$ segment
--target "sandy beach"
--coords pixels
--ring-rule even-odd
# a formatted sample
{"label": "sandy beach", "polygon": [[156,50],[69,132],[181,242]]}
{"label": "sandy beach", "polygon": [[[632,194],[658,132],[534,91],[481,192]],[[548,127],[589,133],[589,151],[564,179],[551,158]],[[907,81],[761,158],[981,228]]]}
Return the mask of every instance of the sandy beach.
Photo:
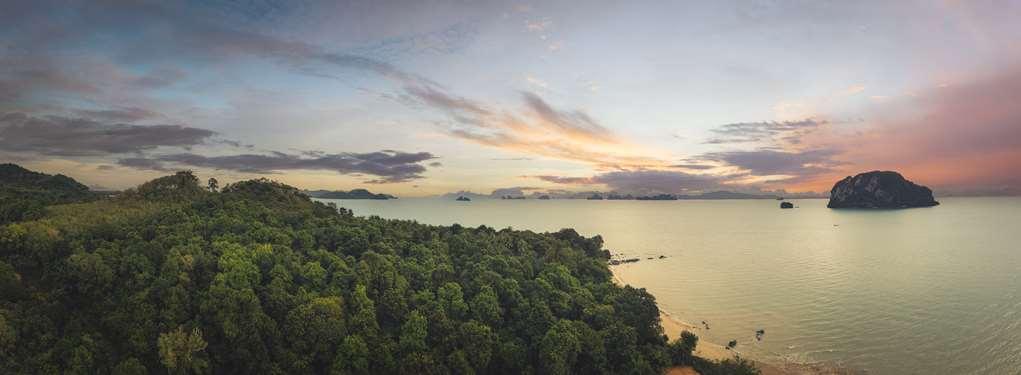
{"label": "sandy beach", "polygon": [[[694,333],[700,337],[694,354],[705,359],[716,360],[731,359],[741,355],[740,351],[731,350],[722,345],[704,340],[702,327],[674,318],[667,312],[660,310],[661,324],[667,337],[671,341],[678,339],[683,331],[688,331]],[[762,375],[845,375],[856,374],[856,372],[846,369],[834,368],[817,364],[806,364],[789,362],[780,364],[770,363],[744,356],[745,359],[752,360],[761,371]],[[698,373],[689,367],[675,367],[667,370],[667,375],[693,375]],[[614,272],[614,281],[620,285],[627,285],[626,281],[621,278],[618,273]],[[611,271],[615,270],[611,266]]]}

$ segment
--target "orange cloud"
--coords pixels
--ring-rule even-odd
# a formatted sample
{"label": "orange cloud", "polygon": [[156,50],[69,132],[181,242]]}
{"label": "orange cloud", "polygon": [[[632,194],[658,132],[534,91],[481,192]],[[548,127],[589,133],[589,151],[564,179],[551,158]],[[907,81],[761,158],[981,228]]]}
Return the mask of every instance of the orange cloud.
{"label": "orange cloud", "polygon": [[443,125],[447,134],[479,144],[510,151],[590,164],[605,169],[666,167],[669,163],[662,158],[653,156],[654,152],[647,147],[635,144],[614,133],[581,111],[565,111],[554,108],[537,95],[528,92],[522,93],[524,108],[516,111],[494,109],[469,99],[453,96],[431,87],[412,86],[405,88],[408,94],[422,103],[446,112],[453,121]]}

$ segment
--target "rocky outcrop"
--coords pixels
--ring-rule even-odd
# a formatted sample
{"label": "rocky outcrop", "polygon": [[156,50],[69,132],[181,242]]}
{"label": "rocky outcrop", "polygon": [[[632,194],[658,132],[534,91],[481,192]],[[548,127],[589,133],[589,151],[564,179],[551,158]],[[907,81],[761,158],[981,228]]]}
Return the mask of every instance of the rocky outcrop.
{"label": "rocky outcrop", "polygon": [[873,171],[846,178],[836,183],[831,191],[828,208],[901,208],[934,206],[939,204],[934,198],[930,189],[907,180],[899,173],[891,171]]}

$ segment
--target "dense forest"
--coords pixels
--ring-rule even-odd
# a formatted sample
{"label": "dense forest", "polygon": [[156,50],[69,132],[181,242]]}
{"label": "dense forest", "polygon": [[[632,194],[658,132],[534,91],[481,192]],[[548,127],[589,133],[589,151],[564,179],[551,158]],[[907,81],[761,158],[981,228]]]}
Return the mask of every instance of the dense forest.
{"label": "dense forest", "polygon": [[71,197],[48,189],[46,179],[5,193],[3,212],[19,212],[23,199],[33,214],[5,216],[11,223],[0,226],[0,373],[143,374],[231,373],[432,374],[568,374],[656,374],[675,364],[693,365],[704,374],[757,373],[746,361],[709,362],[692,356],[698,338],[690,334],[670,344],[663,334],[655,298],[644,290],[613,284],[600,237],[586,238],[569,229],[553,233],[426,225],[408,221],[355,217],[351,211],[314,201],[295,188],[266,180],[243,181],[218,189],[215,183],[201,184],[191,172],[159,178],[110,198],[92,199],[86,193]]}
{"label": "dense forest", "polygon": [[54,204],[85,201],[93,198],[97,195],[93,193],[87,187],[68,177],[61,175],[49,175],[31,171],[14,164],[0,164],[0,225],[16,221],[41,217],[46,206]]}

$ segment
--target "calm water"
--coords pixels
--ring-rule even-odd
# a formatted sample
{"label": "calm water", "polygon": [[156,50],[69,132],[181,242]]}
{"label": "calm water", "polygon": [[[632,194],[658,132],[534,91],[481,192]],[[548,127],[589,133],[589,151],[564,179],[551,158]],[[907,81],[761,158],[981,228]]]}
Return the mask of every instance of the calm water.
{"label": "calm water", "polygon": [[[740,352],[765,360],[820,361],[842,363],[876,374],[1021,374],[1021,198],[945,198],[939,207],[891,211],[829,210],[825,200],[794,200],[799,209],[780,210],[775,200],[713,201],[642,201],[528,200],[524,201],[478,200],[466,203],[435,199],[404,199],[389,201],[333,201],[357,214],[406,219],[432,224],[482,225],[548,231],[571,226],[584,235],[602,234],[607,248],[643,260],[614,269],[629,283],[646,288],[657,297],[660,307],[682,321],[709,323],[711,329],[697,332],[706,340],[719,343],[738,339]],[[754,339],[756,329],[767,331],[761,342]],[[667,259],[645,260],[665,254]]]}

